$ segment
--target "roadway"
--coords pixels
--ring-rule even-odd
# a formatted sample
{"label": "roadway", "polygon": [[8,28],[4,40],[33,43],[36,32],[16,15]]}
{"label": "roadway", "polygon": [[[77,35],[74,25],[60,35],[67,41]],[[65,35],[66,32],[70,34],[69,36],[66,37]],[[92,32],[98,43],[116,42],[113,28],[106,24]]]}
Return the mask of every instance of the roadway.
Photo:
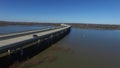
{"label": "roadway", "polygon": [[[65,25],[67,26],[56,28],[58,29],[51,29],[46,31],[46,30],[41,32],[41,30],[39,31],[40,30],[33,32],[35,31],[31,31],[30,34],[27,34],[28,33],[30,32],[26,32],[26,34],[28,35],[16,36],[18,37],[13,37],[6,39],[4,39],[0,40],[0,49],[5,46],[9,46],[11,44],[17,43],[22,41],[34,38],[33,35],[41,36],[49,34],[51,34],[58,31],[63,30],[70,27],[71,26]],[[13,35],[8,35],[0,36],[1,37],[5,37],[10,36],[14,35],[13,36],[18,34],[11,34]],[[24,33],[19,33],[22,34]]]}
{"label": "roadway", "polygon": [[57,27],[51,28],[45,28],[37,30],[33,30],[25,32],[23,31],[24,32],[12,33],[8,34],[0,35],[0,41],[3,40],[16,37],[20,36],[18,37],[25,35],[34,34],[32,33],[37,33],[50,30],[60,28],[61,26]]}

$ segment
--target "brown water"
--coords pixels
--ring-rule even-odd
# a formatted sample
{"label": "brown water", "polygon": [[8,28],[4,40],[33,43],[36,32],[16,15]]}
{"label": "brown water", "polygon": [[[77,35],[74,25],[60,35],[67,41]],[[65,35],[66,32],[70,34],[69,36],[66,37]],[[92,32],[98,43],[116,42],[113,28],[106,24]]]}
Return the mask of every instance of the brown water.
{"label": "brown water", "polygon": [[108,30],[96,29],[98,30],[92,29],[87,29],[73,28],[70,34],[63,39],[58,42],[48,49],[44,51],[38,55],[37,56],[37,57],[41,58],[37,60],[40,60],[47,56],[49,58],[44,60],[44,62],[37,64],[31,68],[120,68],[120,30]]}

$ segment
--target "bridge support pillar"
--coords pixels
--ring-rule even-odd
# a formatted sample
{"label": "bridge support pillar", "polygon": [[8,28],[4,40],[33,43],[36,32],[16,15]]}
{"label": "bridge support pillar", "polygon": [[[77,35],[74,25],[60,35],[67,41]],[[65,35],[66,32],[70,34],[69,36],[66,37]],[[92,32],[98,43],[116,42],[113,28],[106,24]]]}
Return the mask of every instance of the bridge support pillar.
{"label": "bridge support pillar", "polygon": [[41,41],[40,39],[37,40],[38,45],[38,47]]}
{"label": "bridge support pillar", "polygon": [[23,56],[24,52],[22,47],[20,50],[20,56]]}
{"label": "bridge support pillar", "polygon": [[9,56],[11,55],[11,50],[10,49],[7,51]]}
{"label": "bridge support pillar", "polygon": [[53,34],[50,35],[51,40],[50,41],[52,45],[53,43]]}

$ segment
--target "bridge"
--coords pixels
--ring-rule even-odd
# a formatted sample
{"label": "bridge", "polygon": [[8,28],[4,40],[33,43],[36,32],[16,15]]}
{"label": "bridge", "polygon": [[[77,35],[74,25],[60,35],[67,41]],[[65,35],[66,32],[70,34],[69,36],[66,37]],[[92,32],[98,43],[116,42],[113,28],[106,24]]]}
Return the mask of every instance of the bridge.
{"label": "bridge", "polygon": [[57,27],[51,28],[46,28],[38,30],[33,30],[25,32],[15,33],[10,34],[0,35],[0,57],[9,56],[12,54],[13,54],[17,52],[18,54],[18,51],[21,56],[25,54],[24,53],[25,49],[35,46],[37,47],[35,48],[43,48],[41,47],[45,45],[43,44],[51,44],[56,41],[62,38],[70,32],[71,25],[70,27],[70,25],[62,24],[60,24],[62,25]]}

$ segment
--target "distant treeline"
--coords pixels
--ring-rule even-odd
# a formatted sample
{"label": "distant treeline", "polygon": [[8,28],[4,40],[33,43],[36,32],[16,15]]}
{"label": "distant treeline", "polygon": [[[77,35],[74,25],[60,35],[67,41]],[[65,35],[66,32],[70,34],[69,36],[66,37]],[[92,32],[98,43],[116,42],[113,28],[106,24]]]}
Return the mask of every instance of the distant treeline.
{"label": "distant treeline", "polygon": [[0,21],[0,26],[4,26],[13,25],[26,25],[30,26],[35,25],[39,25],[52,26],[59,26],[61,24],[51,23],[44,23],[32,22],[10,22],[4,21]]}
{"label": "distant treeline", "polygon": [[68,24],[73,26],[71,27],[80,28],[95,28],[100,29],[98,28],[103,29],[120,29],[120,25],[116,25],[104,24],[84,24],[80,23],[82,24],[78,23],[70,23]]}
{"label": "distant treeline", "polygon": [[[72,27],[79,28],[93,28],[100,29],[98,28],[103,29],[120,29],[120,25],[116,25],[104,24],[91,24],[77,23],[65,23],[71,25]],[[62,23],[48,23],[34,22],[12,22],[0,21],[0,26],[14,25],[26,25],[30,26],[35,25],[39,25],[52,26],[58,26]]]}

